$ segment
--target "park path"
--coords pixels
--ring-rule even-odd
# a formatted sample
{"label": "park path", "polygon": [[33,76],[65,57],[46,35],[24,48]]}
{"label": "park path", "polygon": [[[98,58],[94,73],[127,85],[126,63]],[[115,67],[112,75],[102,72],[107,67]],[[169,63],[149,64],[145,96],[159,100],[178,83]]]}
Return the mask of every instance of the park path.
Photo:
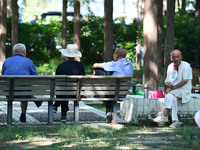
{"label": "park path", "polygon": [[[27,113],[26,118],[27,116],[27,123],[25,124],[39,124],[37,125],[43,124],[47,124],[48,110],[48,104],[47,102],[43,102],[42,106],[39,108],[37,108],[34,102],[29,102],[28,104]],[[89,118],[84,120],[87,120],[85,121],[80,121],[80,124],[89,123],[106,123],[105,120],[106,120],[105,116],[105,112],[99,110],[92,107],[88,105],[84,102],[80,102],[79,105],[80,118],[81,118],[81,114],[84,113],[84,118]],[[24,124],[19,121],[19,118],[21,113],[20,102],[13,102],[13,122],[16,124]],[[69,101],[69,107],[68,116],[71,116],[71,120],[65,124],[73,124],[73,101]],[[7,102],[1,102],[0,107],[1,113],[7,114]],[[54,118],[56,118],[60,118],[60,114],[61,110],[59,106],[57,113],[54,113]],[[123,124],[127,123],[127,122],[119,118],[117,118],[117,122],[119,123],[123,123]],[[6,122],[6,117],[4,117],[4,120],[0,122],[0,124],[5,124]],[[60,119],[57,119],[57,121],[55,121],[55,119],[53,124],[60,124],[60,121],[58,121]],[[40,119],[42,118],[47,118],[45,119]],[[91,121],[90,118],[93,118]],[[93,119],[97,118],[96,119],[96,120]]]}

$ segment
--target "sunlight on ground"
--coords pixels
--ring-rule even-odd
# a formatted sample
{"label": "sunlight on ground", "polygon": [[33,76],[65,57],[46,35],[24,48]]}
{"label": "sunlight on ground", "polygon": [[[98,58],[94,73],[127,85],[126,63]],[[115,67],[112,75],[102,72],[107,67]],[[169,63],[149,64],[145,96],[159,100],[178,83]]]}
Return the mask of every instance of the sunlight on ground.
{"label": "sunlight on ground", "polygon": [[29,140],[22,140],[24,141],[18,140],[16,141],[12,140],[14,141],[5,142],[6,144],[17,145],[19,145],[16,147],[20,147],[24,149],[29,148],[36,148],[42,146],[49,146],[53,144],[56,144],[51,141],[49,141],[45,138],[46,139],[38,139],[33,141]]}

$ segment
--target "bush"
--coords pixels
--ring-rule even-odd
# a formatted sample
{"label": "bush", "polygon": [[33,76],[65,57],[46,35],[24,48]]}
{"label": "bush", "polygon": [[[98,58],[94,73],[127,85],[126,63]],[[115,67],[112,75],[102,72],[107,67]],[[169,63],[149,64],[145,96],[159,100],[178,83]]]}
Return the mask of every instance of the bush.
{"label": "bush", "polygon": [[182,58],[186,61],[189,62],[189,63],[194,61],[200,64],[200,47],[199,43],[200,39],[200,26],[196,25],[195,22],[194,13],[187,13],[184,15],[180,15],[178,12],[175,17],[175,38],[174,45],[176,49],[180,49],[181,50],[184,57]]}

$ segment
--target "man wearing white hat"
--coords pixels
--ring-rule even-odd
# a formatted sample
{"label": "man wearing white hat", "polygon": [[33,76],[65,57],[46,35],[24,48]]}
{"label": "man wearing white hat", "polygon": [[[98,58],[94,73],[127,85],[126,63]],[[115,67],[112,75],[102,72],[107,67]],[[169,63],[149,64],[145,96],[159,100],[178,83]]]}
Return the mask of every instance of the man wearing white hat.
{"label": "man wearing white hat", "polygon": [[[78,48],[75,44],[68,44],[66,48],[67,49],[61,49],[61,52],[63,56],[67,57],[67,61],[64,62],[59,65],[56,70],[56,75],[85,75],[85,71],[82,63],[75,60],[75,57],[82,57],[82,55]],[[68,109],[69,111],[68,105],[68,101],[56,101],[53,106],[54,112],[56,112],[59,105],[61,105],[61,121],[64,122],[68,119],[66,118],[67,114]],[[71,96],[67,96],[57,95],[57,97],[68,98],[72,98]]]}

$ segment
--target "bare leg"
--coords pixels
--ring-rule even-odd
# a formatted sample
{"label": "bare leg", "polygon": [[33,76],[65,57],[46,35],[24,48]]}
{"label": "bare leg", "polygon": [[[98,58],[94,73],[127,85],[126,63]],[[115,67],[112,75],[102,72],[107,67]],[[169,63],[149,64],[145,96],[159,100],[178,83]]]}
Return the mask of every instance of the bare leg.
{"label": "bare leg", "polygon": [[163,115],[166,117],[169,111],[169,109],[165,108],[163,111]]}
{"label": "bare leg", "polygon": [[25,114],[27,110],[28,102],[27,101],[23,101],[22,103],[21,101],[21,110],[23,114]]}

